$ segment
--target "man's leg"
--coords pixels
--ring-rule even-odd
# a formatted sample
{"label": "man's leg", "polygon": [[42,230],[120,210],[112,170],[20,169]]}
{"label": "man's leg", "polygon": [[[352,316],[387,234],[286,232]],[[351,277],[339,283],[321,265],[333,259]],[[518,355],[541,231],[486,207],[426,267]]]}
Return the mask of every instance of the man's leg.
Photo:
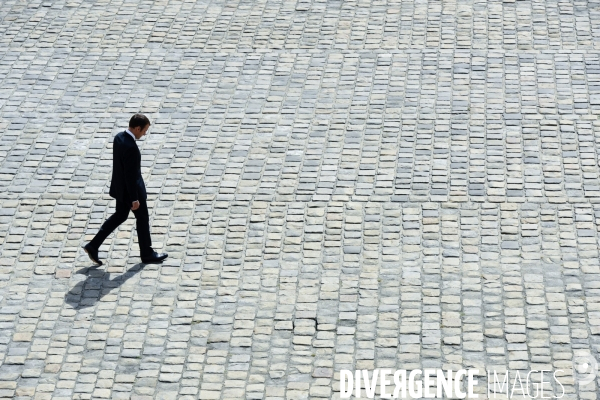
{"label": "man's leg", "polygon": [[143,258],[151,256],[154,254],[154,250],[152,248],[150,231],[149,222],[149,214],[146,200],[139,200],[140,205],[138,209],[133,211],[136,218],[136,226],[137,232],[140,251],[140,257]]}
{"label": "man's leg", "polygon": [[130,209],[126,204],[117,200],[115,213],[108,218],[103,224],[94,238],[90,241],[88,245],[93,248],[97,250],[106,238],[121,224],[127,220]]}

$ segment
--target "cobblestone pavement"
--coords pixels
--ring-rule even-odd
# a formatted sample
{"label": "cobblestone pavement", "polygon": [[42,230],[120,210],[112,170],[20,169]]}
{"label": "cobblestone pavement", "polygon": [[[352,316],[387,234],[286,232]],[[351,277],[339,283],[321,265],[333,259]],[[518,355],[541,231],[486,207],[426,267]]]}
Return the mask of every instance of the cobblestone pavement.
{"label": "cobblestone pavement", "polygon": [[[45,399],[268,399],[339,398],[339,369],[479,368],[481,383],[487,370],[558,370],[568,399],[597,399],[598,381],[580,386],[572,376],[573,361],[586,355],[600,359],[600,167],[600,1],[274,1],[0,0],[0,397]],[[140,145],[148,190],[154,246],[171,254],[164,265],[139,265],[133,215],[100,250],[106,266],[94,268],[81,248],[115,206],[107,194],[113,135],[124,128],[131,113],[147,112],[154,125]]]}

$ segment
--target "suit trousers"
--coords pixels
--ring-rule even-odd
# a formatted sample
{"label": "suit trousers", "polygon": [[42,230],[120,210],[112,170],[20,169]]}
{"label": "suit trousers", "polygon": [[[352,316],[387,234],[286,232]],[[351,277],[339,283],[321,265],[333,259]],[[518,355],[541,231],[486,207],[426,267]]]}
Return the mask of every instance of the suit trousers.
{"label": "suit trousers", "polygon": [[[139,208],[133,212],[136,219],[136,226],[140,252],[142,258],[150,256],[154,253],[151,244],[151,238],[149,224],[149,215],[146,200],[139,199]],[[131,209],[131,205],[117,200],[115,213],[108,218],[103,224],[98,232],[89,244],[97,250],[107,237],[120,225],[127,220],[129,213]]]}

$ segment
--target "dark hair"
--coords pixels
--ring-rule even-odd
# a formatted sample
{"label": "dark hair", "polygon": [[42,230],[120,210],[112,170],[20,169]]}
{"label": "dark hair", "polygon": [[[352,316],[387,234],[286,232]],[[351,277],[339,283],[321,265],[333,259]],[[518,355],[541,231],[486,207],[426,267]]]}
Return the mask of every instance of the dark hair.
{"label": "dark hair", "polygon": [[151,123],[150,122],[148,118],[145,115],[138,113],[134,115],[130,118],[129,124],[129,128],[133,128],[139,127],[144,128]]}

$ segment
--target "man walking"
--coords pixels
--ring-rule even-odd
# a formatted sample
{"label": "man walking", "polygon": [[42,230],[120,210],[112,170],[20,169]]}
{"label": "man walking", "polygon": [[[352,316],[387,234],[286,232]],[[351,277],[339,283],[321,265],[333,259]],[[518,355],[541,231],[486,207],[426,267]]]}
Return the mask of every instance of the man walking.
{"label": "man walking", "polygon": [[141,172],[141,154],[135,141],[145,135],[150,125],[149,119],[144,114],[135,114],[130,120],[128,129],[117,134],[113,141],[113,170],[109,195],[116,199],[116,212],[106,220],[96,235],[88,244],[83,247],[90,259],[99,265],[103,265],[98,256],[98,249],[105,239],[121,224],[127,220],[130,209],[135,214],[137,232],[141,258],[143,263],[160,263],[169,256],[165,253],[157,253],[152,249],[149,225],[149,215],[146,201],[147,195]]}

